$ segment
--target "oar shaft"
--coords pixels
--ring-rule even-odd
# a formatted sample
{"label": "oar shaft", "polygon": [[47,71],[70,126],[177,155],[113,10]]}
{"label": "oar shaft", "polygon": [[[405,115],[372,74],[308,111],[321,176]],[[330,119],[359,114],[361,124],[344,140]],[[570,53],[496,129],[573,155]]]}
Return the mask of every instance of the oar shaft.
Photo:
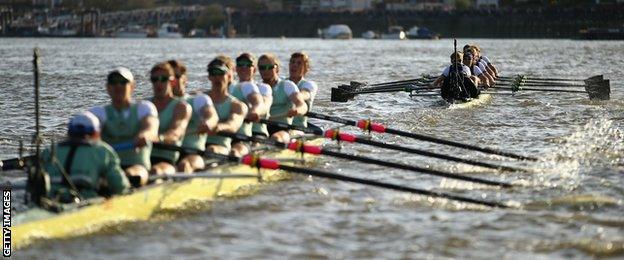
{"label": "oar shaft", "polygon": [[337,180],[383,188],[417,194],[440,198],[444,198],[464,202],[492,207],[503,208],[507,208],[510,207],[502,203],[480,200],[436,191],[432,191],[397,185],[389,183],[385,183],[367,179],[358,178],[332,173],[311,169],[307,169],[284,165],[280,165],[279,168],[290,172],[324,178]]}
{"label": "oar shaft", "polygon": [[376,141],[359,138],[355,138],[354,142],[382,148],[405,152],[435,158],[451,161],[482,167],[493,169],[503,170],[510,171],[522,171],[522,169],[506,166],[492,164],[458,157],[436,153],[418,149],[390,144]]}
{"label": "oar shaft", "polygon": [[[523,80],[527,80],[546,81],[583,81],[587,79],[564,78],[550,78],[530,77],[524,77]],[[498,79],[509,80],[517,80],[518,78],[519,77],[500,76],[499,75]]]}
{"label": "oar shaft", "polygon": [[495,186],[506,188],[512,187],[511,184],[483,179],[476,178],[468,176],[455,174],[414,166],[399,163],[395,163],[383,160],[376,159],[368,157],[356,156],[332,151],[324,149],[321,149],[320,153],[324,155],[367,163],[379,165],[393,168],[416,172],[452,179],[454,179]]}
{"label": "oar shaft", "polygon": [[[563,84],[553,83],[522,83],[518,86],[525,87],[523,86],[534,87],[584,87],[587,85],[583,84],[569,84],[561,83]],[[503,82],[504,83],[497,83],[496,86],[516,86],[516,84]]]}
{"label": "oar shaft", "polygon": [[403,80],[388,82],[378,83],[367,85],[368,86],[372,86],[370,87],[376,86],[391,85],[404,83],[417,82],[421,81],[425,78],[414,78],[416,79],[411,79]]}
{"label": "oar shaft", "polygon": [[[587,93],[587,91],[576,90],[556,89],[545,89],[533,88],[529,88],[522,87],[516,91],[530,91],[549,92],[553,92],[572,93]],[[493,86],[489,88],[496,89],[515,90],[515,88],[505,87],[501,87]]]}
{"label": "oar shaft", "polygon": [[[248,165],[252,167],[270,169],[280,169],[293,173],[309,175],[318,177],[344,181],[395,190],[436,197],[449,199],[464,202],[493,207],[506,208],[509,206],[501,203],[474,199],[466,197],[434,191],[430,191],[413,188],[370,180],[351,177],[323,171],[313,169],[290,166],[281,164],[279,161],[263,159],[252,155],[248,155],[241,158],[233,156],[224,155],[207,152],[195,149],[187,149],[173,145],[154,143],[154,147],[176,151],[194,152],[200,154],[212,157],[223,159]],[[236,178],[244,178],[251,177],[254,175],[241,175]],[[207,176],[206,177],[211,178],[214,176]]]}
{"label": "oar shaft", "polygon": [[399,169],[425,174],[477,183],[505,188],[513,187],[512,185],[507,183],[482,179],[456,174],[420,167],[400,163],[396,163],[378,159],[368,157],[346,154],[325,149],[319,146],[313,146],[298,142],[287,144],[279,142],[273,139],[262,139],[255,137],[249,137],[244,135],[227,133],[220,134],[220,135],[232,138],[237,140],[250,142],[253,141],[270,145],[282,148],[286,148],[297,152],[318,155],[323,155],[371,164],[379,165]]}
{"label": "oar shaft", "polygon": [[382,133],[394,134],[419,140],[451,146],[466,149],[478,151],[485,153],[499,155],[517,159],[537,161],[537,159],[535,158],[524,156],[502,151],[497,149],[477,146],[443,139],[421,134],[413,133],[387,127],[380,124],[369,122],[362,120],[358,121],[312,112],[308,112],[307,116],[318,119],[330,121],[347,125],[355,126],[367,131],[372,131]]}

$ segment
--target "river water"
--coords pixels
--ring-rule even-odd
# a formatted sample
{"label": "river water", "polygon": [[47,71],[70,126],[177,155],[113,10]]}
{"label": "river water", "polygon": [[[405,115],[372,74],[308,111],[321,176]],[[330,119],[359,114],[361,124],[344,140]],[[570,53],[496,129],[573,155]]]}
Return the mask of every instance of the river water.
{"label": "river water", "polygon": [[[620,89],[623,84],[622,41],[512,40],[458,39],[459,46],[477,42],[504,75],[532,74],[537,76],[583,78],[599,74],[611,79],[612,97],[610,101],[589,101],[586,95],[542,92],[526,92],[516,95],[495,95],[491,103],[472,109],[444,109],[437,98],[423,97],[411,99],[404,93],[362,95],[348,103],[330,103],[330,88],[351,80],[379,82],[419,77],[423,73],[438,74],[446,64],[453,49],[451,40],[427,41],[337,41],[313,39],[185,39],[177,40],[155,39],[132,40],[116,39],[0,39],[0,67],[3,93],[0,97],[0,158],[16,156],[19,139],[29,140],[34,128],[33,106],[32,49],[39,46],[42,51],[42,123],[45,140],[61,138],[70,115],[107,101],[104,84],[107,71],[118,65],[128,66],[138,79],[137,98],[147,98],[151,90],[147,77],[149,68],[157,62],[173,58],[183,60],[190,69],[190,90],[209,88],[205,70],[208,61],[218,54],[236,55],[244,50],[256,53],[274,52],[284,63],[293,51],[305,51],[312,57],[312,70],[307,77],[317,82],[320,88],[314,111],[351,118],[371,118],[401,129],[538,157],[538,163],[523,162],[386,135],[372,135],[374,140],[414,147],[485,161],[528,168],[524,173],[499,172],[455,163],[358,145],[342,145],[345,152],[440,169],[519,184],[515,188],[502,190],[402,171],[328,158],[321,159],[316,167],[344,174],[519,205],[519,209],[493,209],[323,179],[296,177],[292,180],[264,186],[258,194],[250,197],[220,200],[205,210],[168,220],[139,223],[76,239],[45,242],[12,253],[15,258],[168,258],[173,255],[186,258],[397,258],[553,258],[624,257],[624,173],[622,124],[624,104]],[[10,173],[2,179],[18,178],[19,173]],[[323,126],[336,125],[312,120]]]}

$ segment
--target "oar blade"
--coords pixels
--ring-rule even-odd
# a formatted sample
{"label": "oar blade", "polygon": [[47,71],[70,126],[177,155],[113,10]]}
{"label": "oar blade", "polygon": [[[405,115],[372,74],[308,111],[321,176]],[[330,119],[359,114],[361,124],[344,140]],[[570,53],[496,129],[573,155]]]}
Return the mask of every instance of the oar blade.
{"label": "oar blade", "polygon": [[608,80],[602,80],[602,81],[589,84],[585,85],[585,89],[588,94],[590,100],[609,100],[610,98],[610,81]]}
{"label": "oar blade", "polygon": [[355,97],[355,95],[348,92],[340,88],[332,88],[331,91],[331,102],[347,102],[351,99]]}
{"label": "oar blade", "polygon": [[584,80],[584,83],[587,85],[598,82],[603,81],[604,79],[603,75],[597,75],[588,78]]}

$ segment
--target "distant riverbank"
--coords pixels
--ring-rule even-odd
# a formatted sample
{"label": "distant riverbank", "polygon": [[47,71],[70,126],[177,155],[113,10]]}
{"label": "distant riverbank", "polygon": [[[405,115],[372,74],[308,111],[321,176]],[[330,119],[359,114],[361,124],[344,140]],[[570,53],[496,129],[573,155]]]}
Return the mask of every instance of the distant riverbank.
{"label": "distant riverbank", "polygon": [[370,30],[381,32],[386,31],[389,26],[396,25],[403,26],[407,31],[411,26],[427,27],[443,37],[498,38],[578,38],[579,30],[594,27],[620,27],[624,18],[624,5],[596,6],[589,8],[550,8],[528,9],[505,9],[454,11],[425,11],[379,12],[374,11],[359,13],[290,13],[284,12],[262,13],[235,13],[232,18],[233,24],[238,31],[246,33],[248,27],[250,33],[258,37],[316,37],[318,28],[324,28],[332,24],[346,24],[352,29],[354,37],[360,37],[361,33]]}

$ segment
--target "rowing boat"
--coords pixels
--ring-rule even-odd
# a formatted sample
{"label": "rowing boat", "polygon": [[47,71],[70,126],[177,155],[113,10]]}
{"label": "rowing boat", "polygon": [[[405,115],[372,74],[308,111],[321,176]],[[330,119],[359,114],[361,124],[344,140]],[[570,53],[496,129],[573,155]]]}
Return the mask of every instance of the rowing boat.
{"label": "rowing boat", "polygon": [[[65,205],[59,213],[53,212],[39,208],[33,208],[17,214],[14,218],[13,237],[14,248],[24,248],[37,241],[45,240],[70,238],[95,233],[108,227],[135,222],[155,219],[160,215],[194,209],[200,206],[206,207],[207,203],[221,197],[229,197],[251,195],[262,182],[278,181],[289,177],[284,172],[277,170],[260,170],[244,165],[223,164],[209,169],[208,172],[225,176],[240,175],[258,172],[258,179],[251,176],[236,178],[192,178],[182,181],[157,184],[139,189],[129,194],[105,199],[95,199],[78,204]],[[301,154],[288,150],[275,150],[266,152],[263,156],[281,159],[297,159]],[[314,144],[321,144],[323,139],[319,138],[309,141]]]}
{"label": "rowing boat", "polygon": [[479,107],[489,103],[492,99],[492,95],[490,94],[480,94],[478,97],[465,102],[458,102],[452,103],[446,102],[448,106],[449,109],[466,109]]}

